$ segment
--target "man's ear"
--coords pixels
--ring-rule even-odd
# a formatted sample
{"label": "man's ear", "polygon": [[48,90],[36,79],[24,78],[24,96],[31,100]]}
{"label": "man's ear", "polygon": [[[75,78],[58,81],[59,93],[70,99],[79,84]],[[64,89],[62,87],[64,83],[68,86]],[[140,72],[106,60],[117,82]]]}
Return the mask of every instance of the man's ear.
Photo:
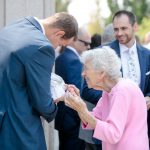
{"label": "man's ear", "polygon": [[66,33],[62,30],[60,30],[56,32],[56,36],[59,36],[61,39],[65,34]]}
{"label": "man's ear", "polygon": [[138,30],[138,24],[135,22],[133,26],[135,32],[139,31]]}

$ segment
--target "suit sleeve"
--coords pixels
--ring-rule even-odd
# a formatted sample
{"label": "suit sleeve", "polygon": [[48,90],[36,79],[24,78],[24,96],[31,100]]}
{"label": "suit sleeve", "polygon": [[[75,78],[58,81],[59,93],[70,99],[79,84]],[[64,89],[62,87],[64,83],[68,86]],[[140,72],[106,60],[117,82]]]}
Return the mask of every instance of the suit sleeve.
{"label": "suit sleeve", "polygon": [[[150,98],[150,77],[148,77],[148,85],[147,83],[148,86],[147,87],[145,96],[149,96]],[[150,76],[150,75],[149,74],[149,76]]]}
{"label": "suit sleeve", "polygon": [[[145,96],[149,96],[150,98],[150,74],[146,76],[146,81],[145,85],[148,85],[144,87],[146,87],[146,91],[145,89],[144,94]],[[150,70],[150,52],[148,50],[148,56],[149,56],[147,60],[148,63],[147,68],[148,68],[147,71],[148,73]]]}
{"label": "suit sleeve", "polygon": [[26,73],[27,87],[30,101],[33,108],[42,116],[49,122],[53,120],[56,114],[57,110],[57,108],[52,99],[50,89],[50,80],[52,69],[54,62],[54,51],[50,46],[46,46],[41,48],[29,59],[29,60],[25,65]]}

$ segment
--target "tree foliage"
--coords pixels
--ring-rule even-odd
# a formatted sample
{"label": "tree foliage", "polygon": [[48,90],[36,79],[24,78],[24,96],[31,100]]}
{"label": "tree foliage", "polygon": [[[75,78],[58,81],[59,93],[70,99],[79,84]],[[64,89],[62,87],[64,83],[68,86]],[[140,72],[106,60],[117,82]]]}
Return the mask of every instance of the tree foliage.
{"label": "tree foliage", "polygon": [[91,19],[88,25],[88,29],[91,34],[100,33],[98,34],[102,33],[102,18],[100,14],[100,0],[95,0],[95,1],[97,8],[91,17]]}
{"label": "tree foliage", "polygon": [[[101,0],[94,0],[96,4],[97,8],[95,11],[96,12],[92,14],[91,19],[91,20],[88,25],[87,24],[89,30],[92,34],[97,33],[102,33],[102,29],[104,25],[104,23],[107,24],[111,22],[112,22],[112,15],[117,11],[121,9],[129,10],[130,11],[134,12],[137,17],[137,18],[139,25],[139,30],[137,33],[138,37],[139,35],[140,40],[143,40],[144,37],[147,32],[150,31],[150,0],[113,0],[107,0],[109,9],[110,9],[111,14],[109,18],[104,20],[103,19],[100,13],[100,7]],[[68,11],[67,10],[67,8],[69,4],[72,0],[55,0],[56,4],[56,12]],[[86,4],[86,1],[85,2]],[[121,2],[123,3],[120,3]]]}
{"label": "tree foliage", "polygon": [[141,25],[139,25],[139,28],[137,34],[141,42],[145,41],[144,40],[144,36],[145,38],[146,33],[150,31],[150,18],[148,18],[144,17],[142,20]]}
{"label": "tree foliage", "polygon": [[123,9],[131,11],[136,15],[139,26],[139,30],[138,30],[137,34],[141,42],[142,41],[143,41],[145,35],[149,30],[150,32],[150,0],[122,0],[122,4],[120,4],[118,0],[106,0],[108,1],[108,5],[110,10],[112,14],[106,21],[105,23],[113,22],[112,21],[112,15],[117,11],[121,9]]}
{"label": "tree foliage", "polygon": [[71,0],[55,0],[56,8],[56,12],[67,12],[67,8],[69,3],[70,3]]}
{"label": "tree foliage", "polygon": [[[110,9],[112,14],[119,10],[119,9],[123,9],[128,10],[134,12],[137,17],[137,20],[139,24],[142,22],[143,16],[145,17],[149,17],[150,15],[150,0],[135,0],[137,1],[133,0],[122,0],[122,4],[118,3],[121,1],[115,0],[106,0],[108,1],[108,5]],[[109,20],[112,19],[110,16]]]}
{"label": "tree foliage", "polygon": [[95,20],[91,21],[88,25],[88,29],[91,34],[100,33],[98,34],[102,33],[102,30],[99,20]]}

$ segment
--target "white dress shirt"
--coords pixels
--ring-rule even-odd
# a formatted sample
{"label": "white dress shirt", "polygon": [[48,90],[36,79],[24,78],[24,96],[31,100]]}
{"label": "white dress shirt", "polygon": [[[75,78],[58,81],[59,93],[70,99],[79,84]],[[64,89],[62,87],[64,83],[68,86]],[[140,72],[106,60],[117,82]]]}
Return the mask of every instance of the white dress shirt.
{"label": "white dress shirt", "polygon": [[52,97],[55,101],[58,97],[59,98],[65,94],[66,87],[65,86],[64,80],[59,76],[54,73],[51,73],[51,81],[50,86],[51,84],[51,91]]}
{"label": "white dress shirt", "polygon": [[124,79],[125,78],[130,78],[129,75],[129,71],[128,62],[129,54],[132,50],[134,52],[135,68],[137,74],[137,78],[138,84],[139,85],[141,81],[141,76],[140,67],[138,55],[137,51],[136,42],[136,40],[131,48],[129,48],[122,44],[119,44],[121,56],[122,70]]}
{"label": "white dress shirt", "polygon": [[77,55],[80,60],[81,58],[78,52],[77,51],[77,50],[70,46],[67,46],[67,48],[68,48],[72,51]]}

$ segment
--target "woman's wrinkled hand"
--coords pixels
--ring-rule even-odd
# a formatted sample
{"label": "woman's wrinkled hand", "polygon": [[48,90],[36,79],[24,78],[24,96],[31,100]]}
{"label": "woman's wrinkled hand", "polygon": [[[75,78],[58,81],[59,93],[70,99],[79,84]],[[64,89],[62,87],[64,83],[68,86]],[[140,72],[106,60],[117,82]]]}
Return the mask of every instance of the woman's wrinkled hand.
{"label": "woman's wrinkled hand", "polygon": [[[68,92],[72,94],[72,96],[80,96],[80,92],[78,88],[74,85],[69,84],[65,84],[65,90],[66,94],[61,96],[61,97],[54,100],[54,101],[56,104],[61,101],[64,101],[65,97],[65,96]],[[70,100],[71,98],[70,96],[70,98],[68,97]],[[66,103],[66,105],[67,105],[67,104]]]}
{"label": "woman's wrinkled hand", "polygon": [[74,95],[80,96],[80,92],[78,88],[74,85],[68,84],[70,85],[66,85],[66,87],[67,91],[68,91]]}
{"label": "woman's wrinkled hand", "polygon": [[65,101],[64,99],[65,105],[66,105],[75,110],[78,112],[82,111],[82,108],[83,110],[86,105],[82,99],[81,100],[80,96],[77,95],[76,92],[71,92],[67,91],[65,95],[65,99],[64,97]]}

